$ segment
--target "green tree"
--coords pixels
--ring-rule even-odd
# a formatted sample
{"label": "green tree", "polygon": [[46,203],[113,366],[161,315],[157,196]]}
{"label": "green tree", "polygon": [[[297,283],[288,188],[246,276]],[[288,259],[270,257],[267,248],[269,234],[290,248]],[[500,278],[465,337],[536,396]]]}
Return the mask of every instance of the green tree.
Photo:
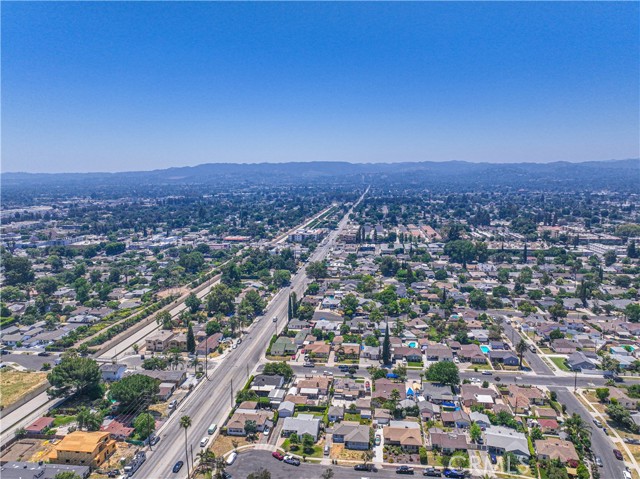
{"label": "green tree", "polygon": [[76,418],[77,423],[80,430],[85,429],[88,431],[98,431],[102,424],[103,419],[103,415],[100,411],[92,412],[86,407],[82,406],[84,407],[79,408]]}
{"label": "green tree", "polygon": [[551,305],[548,310],[553,320],[556,321],[561,318],[567,317],[568,313],[566,309],[564,308],[562,304],[556,303],[552,305]]}
{"label": "green tree", "polygon": [[456,241],[451,241],[446,244],[444,249],[444,253],[449,256],[452,262],[461,264],[465,270],[468,262],[473,261],[476,256],[476,249],[474,244],[468,240],[454,240]]}
{"label": "green tree", "polygon": [[4,276],[5,278],[4,283],[11,286],[24,284],[33,281],[35,274],[32,268],[31,261],[26,257],[18,257],[7,254],[2,254],[2,262],[4,269]]}
{"label": "green tree", "polygon": [[610,393],[610,392],[609,388],[604,387],[602,388],[596,388],[595,393],[598,398],[599,401],[603,403],[607,401],[609,397]]}
{"label": "green tree", "polygon": [[635,323],[640,322],[640,303],[629,303],[625,308],[625,314],[628,320]]}
{"label": "green tree", "polygon": [[212,336],[212,335],[220,332],[221,330],[221,326],[219,322],[214,320],[213,320],[206,323],[205,330],[207,336]]}
{"label": "green tree", "polygon": [[286,380],[290,380],[293,376],[294,373],[292,367],[288,363],[284,362],[270,362],[266,364],[263,369],[263,374],[268,375],[279,375],[284,376]]}
{"label": "green tree", "polygon": [[487,310],[487,296],[482,290],[475,289],[470,293],[469,298],[469,304],[472,308],[482,310]]}
{"label": "green tree", "polygon": [[110,394],[111,398],[121,403],[122,407],[127,407],[131,405],[138,404],[145,402],[151,402],[159,392],[159,380],[140,374],[133,374],[113,383],[110,388]]}
{"label": "green tree", "polygon": [[524,339],[520,339],[515,348],[515,350],[519,357],[519,368],[522,369],[523,360],[523,356],[527,349],[528,349],[528,345]]}
{"label": "green tree", "polygon": [[221,313],[227,315],[233,314],[235,310],[235,295],[232,289],[226,285],[221,283],[214,286],[207,297],[207,310],[212,313]]}
{"label": "green tree", "polygon": [[180,419],[180,427],[184,429],[185,437],[185,454],[187,466],[187,471],[189,475],[190,473],[188,457],[188,440],[187,431],[190,426],[191,428],[192,422],[191,417],[187,415],[183,415]]}
{"label": "green tree", "polygon": [[190,309],[191,314],[195,314],[198,310],[199,309],[201,304],[201,300],[197,297],[195,293],[191,292],[187,297],[185,301],[185,305]]}
{"label": "green tree", "polygon": [[257,432],[257,425],[255,421],[251,420],[246,420],[248,421],[245,421],[244,431],[246,435],[250,437],[254,437]]}
{"label": "green tree", "polygon": [[146,370],[166,370],[168,367],[168,362],[163,358],[156,356],[154,357],[146,358],[142,363],[142,368]]}
{"label": "green tree", "polygon": [[189,323],[187,333],[186,343],[187,351],[192,354],[195,354],[196,350],[196,342],[194,333],[193,328],[191,323]]}
{"label": "green tree", "polygon": [[549,338],[552,340],[558,339],[562,339],[565,337],[564,333],[561,332],[559,328],[556,328],[549,333]]}
{"label": "green tree", "polygon": [[51,277],[42,277],[37,280],[35,284],[36,290],[41,294],[49,296],[57,290],[58,286],[58,282],[55,278]]}
{"label": "green tree", "polygon": [[391,344],[390,340],[388,322],[386,326],[382,349],[382,361],[385,366],[391,364]]}
{"label": "green tree", "polygon": [[79,475],[74,472],[70,471],[59,471],[61,472],[57,472],[53,479],[82,479]]}
{"label": "green tree", "polygon": [[455,363],[448,361],[441,361],[443,362],[432,363],[426,371],[426,378],[430,381],[448,385],[455,386],[460,383],[459,371]]}
{"label": "green tree", "polygon": [[312,262],[307,265],[306,270],[307,275],[312,279],[315,280],[327,277],[328,273],[327,264],[325,261],[315,261],[317,262]]}
{"label": "green tree", "polygon": [[616,255],[615,251],[611,250],[609,250],[604,253],[603,257],[605,265],[606,266],[610,266],[616,262]]}
{"label": "green tree", "polygon": [[150,413],[146,412],[140,414],[134,419],[133,424],[135,431],[137,435],[140,440],[145,440],[154,432],[155,428],[155,419]]}
{"label": "green tree", "polygon": [[52,387],[48,391],[50,396],[55,397],[59,397],[71,395],[87,395],[93,398],[100,393],[99,387],[101,379],[101,374],[97,362],[90,358],[82,357],[75,353],[67,353],[62,356],[60,363],[54,367],[47,377],[48,380]]}
{"label": "green tree", "polygon": [[172,329],[172,319],[171,314],[167,311],[160,311],[156,316],[156,323],[162,325],[162,329],[168,330]]}
{"label": "green tree", "polygon": [[470,437],[473,442],[477,442],[482,436],[482,432],[481,428],[477,423],[473,423],[469,429]]}
{"label": "green tree", "polygon": [[303,451],[307,454],[312,454],[314,451],[314,446],[315,442],[313,437],[309,434],[303,434],[302,437],[302,441]]}
{"label": "green tree", "polygon": [[350,293],[343,297],[340,304],[343,311],[346,316],[352,317],[355,313],[359,305],[357,297],[354,294]]}

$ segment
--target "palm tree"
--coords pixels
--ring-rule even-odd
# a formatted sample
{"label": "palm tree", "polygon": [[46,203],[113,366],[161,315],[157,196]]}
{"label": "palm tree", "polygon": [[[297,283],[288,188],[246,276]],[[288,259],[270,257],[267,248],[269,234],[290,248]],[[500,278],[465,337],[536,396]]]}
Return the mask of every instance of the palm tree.
{"label": "palm tree", "polygon": [[585,422],[581,416],[574,412],[563,424],[563,428],[567,434],[570,440],[576,447],[577,451],[583,451],[586,446],[590,446],[591,440],[590,442],[591,431],[590,426]]}
{"label": "palm tree", "polygon": [[206,473],[212,470],[216,462],[216,457],[214,453],[209,449],[205,449],[200,451],[197,455],[199,462],[199,469]]}
{"label": "palm tree", "polygon": [[189,469],[188,452],[188,446],[187,442],[188,440],[187,433],[187,429],[192,425],[192,421],[190,417],[191,416],[185,415],[180,418],[180,425],[183,429],[184,427],[185,437],[185,453],[188,473],[190,473]]}
{"label": "palm tree", "polygon": [[522,361],[524,352],[526,351],[528,347],[526,342],[522,337],[516,346],[515,349],[519,356],[519,368],[522,369]]}

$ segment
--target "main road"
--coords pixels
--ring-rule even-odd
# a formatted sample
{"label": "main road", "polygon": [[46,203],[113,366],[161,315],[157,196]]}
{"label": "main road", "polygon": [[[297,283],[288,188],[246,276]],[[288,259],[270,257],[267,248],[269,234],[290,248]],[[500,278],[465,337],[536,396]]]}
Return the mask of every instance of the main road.
{"label": "main road", "polygon": [[[153,450],[147,452],[147,459],[135,476],[147,479],[179,479],[187,477],[187,455],[190,464],[201,449],[200,440],[207,435],[208,426],[212,423],[223,425],[233,404],[235,394],[245,383],[264,357],[264,353],[273,334],[283,329],[286,323],[289,294],[294,291],[300,298],[309,282],[303,265],[292,278],[290,287],[281,289],[269,303],[262,317],[253,323],[248,330],[242,343],[237,349],[231,351],[223,362],[207,378],[202,381],[159,431],[160,441]],[[342,219],[338,225],[316,249],[312,254],[308,261],[316,261],[324,259],[347,224],[353,206]],[[190,416],[192,425],[187,430],[187,439],[178,419],[183,416]],[[172,471],[173,465],[180,460],[184,461],[186,466],[176,475]],[[366,196],[366,191],[354,205],[354,207]]]}

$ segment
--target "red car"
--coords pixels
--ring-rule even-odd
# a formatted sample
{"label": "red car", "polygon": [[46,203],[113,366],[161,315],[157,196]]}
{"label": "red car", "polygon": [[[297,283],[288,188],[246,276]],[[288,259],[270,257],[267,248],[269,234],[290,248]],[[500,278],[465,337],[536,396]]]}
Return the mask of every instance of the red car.
{"label": "red car", "polygon": [[614,456],[619,460],[623,460],[623,456],[621,452],[617,449],[613,449]]}
{"label": "red car", "polygon": [[280,461],[282,461],[284,458],[284,456],[280,453],[276,451],[272,453],[272,456]]}

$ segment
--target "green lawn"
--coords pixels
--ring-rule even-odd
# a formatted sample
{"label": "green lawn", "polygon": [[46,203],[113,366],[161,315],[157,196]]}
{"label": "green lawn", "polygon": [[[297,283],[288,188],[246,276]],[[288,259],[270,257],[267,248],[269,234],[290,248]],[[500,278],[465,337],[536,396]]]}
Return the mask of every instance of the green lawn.
{"label": "green lawn", "polygon": [[292,453],[301,457],[304,456],[308,457],[323,458],[323,447],[317,445],[313,447],[313,453],[309,454],[305,454],[303,449],[302,444],[299,444],[297,450],[291,451],[291,445],[289,439],[286,439],[283,443],[281,447],[287,452],[292,452]]}
{"label": "green lawn", "polygon": [[75,421],[76,420],[76,416],[71,416],[59,415],[57,416],[56,416],[52,425],[52,427],[58,427],[66,425],[71,423]]}
{"label": "green lawn", "polygon": [[362,425],[370,425],[372,421],[369,419],[363,418],[359,415],[361,414],[353,413],[345,413],[344,421],[353,421],[358,422]]}
{"label": "green lawn", "polygon": [[566,365],[566,361],[565,358],[559,357],[553,357],[549,358],[557,367],[564,371],[570,371],[569,367]]}
{"label": "green lawn", "polygon": [[419,362],[409,362],[407,363],[408,367],[413,368],[418,368],[422,369],[424,365],[423,364],[421,361]]}

